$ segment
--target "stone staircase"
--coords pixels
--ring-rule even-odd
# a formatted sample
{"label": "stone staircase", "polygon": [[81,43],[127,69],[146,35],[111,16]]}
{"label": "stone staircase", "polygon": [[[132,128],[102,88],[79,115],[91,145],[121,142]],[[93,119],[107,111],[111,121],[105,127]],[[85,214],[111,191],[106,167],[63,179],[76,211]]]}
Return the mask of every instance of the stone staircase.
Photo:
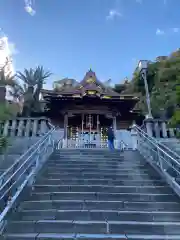
{"label": "stone staircase", "polygon": [[12,137],[10,140],[10,145],[5,153],[5,154],[0,155],[0,175],[6,170],[23,154],[34,144],[39,140],[39,137],[24,138],[20,137],[21,138],[16,137],[16,138],[13,139]]}
{"label": "stone staircase", "polygon": [[101,239],[122,239],[134,240],[149,239],[153,240],[168,239],[175,240],[180,238],[180,200],[168,186],[137,152],[133,151],[126,151],[122,153],[117,151],[111,152],[107,150],[67,150],[62,150],[54,152],[38,176],[31,193],[20,205],[16,212],[12,215],[3,233],[2,239],[11,240],[29,240],[82,239],[86,240]]}

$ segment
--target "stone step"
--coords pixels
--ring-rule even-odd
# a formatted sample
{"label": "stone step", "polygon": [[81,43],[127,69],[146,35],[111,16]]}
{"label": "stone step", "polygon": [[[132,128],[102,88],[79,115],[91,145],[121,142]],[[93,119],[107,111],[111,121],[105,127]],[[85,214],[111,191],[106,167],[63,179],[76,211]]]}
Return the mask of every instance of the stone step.
{"label": "stone step", "polygon": [[109,193],[107,192],[122,193],[167,193],[171,194],[174,192],[169,187],[165,186],[127,186],[119,185],[121,186],[109,185],[72,185],[74,186],[68,185],[44,185],[46,184],[41,185],[35,184],[34,187],[34,191],[41,192],[104,192]]}
{"label": "stone step", "polygon": [[90,234],[82,234],[84,235],[78,234],[68,234],[50,233],[26,233],[24,234],[6,234],[6,236],[1,240],[58,240],[76,240],[80,239],[85,240],[94,240],[92,239],[99,240],[107,240],[112,239],[121,240],[125,240],[127,239],[125,235],[126,234],[122,235],[123,234],[117,235],[117,234],[113,237],[112,238],[112,234],[94,234],[96,235]]}
{"label": "stone step", "polygon": [[142,209],[148,211],[180,211],[180,206],[179,202],[174,201],[172,202],[167,202],[161,201],[163,202],[159,202],[145,201],[147,202],[139,201],[112,201],[82,200],[43,200],[39,201],[24,201],[20,206],[20,210],[38,210],[49,209],[70,210],[93,210],[97,209],[106,210],[130,210],[134,211],[134,210],[138,211],[139,210],[141,211]]}
{"label": "stone step", "polygon": [[55,150],[54,154],[63,155],[70,154],[70,155],[74,154],[89,155],[94,155],[98,154],[109,155],[113,156],[114,155],[119,155],[123,153],[119,150],[109,151],[109,149],[62,149],[60,150]]}
{"label": "stone step", "polygon": [[132,164],[130,161],[126,161],[122,160],[120,162],[119,158],[118,160],[110,161],[104,159],[100,161],[99,161],[98,157],[97,159],[88,160],[88,159],[83,160],[83,159],[78,158],[76,159],[71,159],[73,160],[65,159],[59,159],[55,161],[56,160],[50,160],[49,159],[48,164],[55,165],[61,164],[75,166],[73,165],[77,165],[77,166],[86,164],[87,165],[104,166],[102,165],[109,166],[115,166],[113,165],[126,166],[124,165],[129,166],[127,165],[131,166],[135,165],[136,166],[146,166],[147,164],[142,161],[134,161]]}
{"label": "stone step", "polygon": [[58,240],[85,240],[111,240],[109,239],[116,240],[164,240],[178,240],[180,239],[180,235],[173,235],[175,234],[169,235],[165,235],[167,234],[162,235],[158,234],[154,235],[150,234],[151,235],[129,234],[69,234],[41,233],[29,233],[25,234],[7,234],[6,237],[1,240]]}
{"label": "stone step", "polygon": [[150,194],[144,193],[145,194],[135,193],[113,193],[107,192],[109,193],[95,192],[33,192],[31,196],[31,200],[35,201],[48,200],[60,200],[58,199],[65,200],[74,200],[72,199],[79,200],[94,200],[121,201],[154,201],[152,202],[158,201],[162,201],[166,202],[171,201],[176,201],[179,199],[173,194],[156,194],[148,193]]}
{"label": "stone step", "polygon": [[102,177],[100,174],[96,173],[86,173],[82,174],[74,173],[75,174],[71,173],[67,174],[66,173],[62,174],[56,173],[47,173],[43,175],[44,177],[48,178],[57,179],[55,178],[67,179],[71,179],[75,178],[80,179],[97,179],[99,176],[99,179],[103,179],[120,180],[129,180],[133,179],[138,181],[139,180],[151,180],[149,179],[160,180],[161,178],[161,177],[157,175],[152,176],[148,173],[135,174],[137,173],[132,174],[128,173],[130,174],[104,174]]}
{"label": "stone step", "polygon": [[[109,166],[107,166],[97,165],[93,167],[88,165],[86,167],[80,166],[60,166],[56,165],[52,166],[47,165],[46,168],[47,170],[52,171],[65,171],[72,172],[87,171],[91,171],[93,172],[99,170],[97,171],[104,172],[125,171],[144,171],[148,172],[150,170],[146,168],[148,167],[142,167],[140,169],[138,165],[136,168],[131,166],[127,167],[125,166],[121,166],[117,165],[113,167]],[[149,169],[153,170],[152,168]]]}
{"label": "stone step", "polygon": [[151,235],[128,234],[80,234],[63,234],[45,233],[47,234],[41,233],[34,233],[30,234],[7,234],[5,239],[4,237],[2,240],[6,239],[7,240],[57,240],[55,239],[62,240],[110,240],[110,239],[115,240],[162,240],[178,240],[180,239],[180,235],[155,235],[149,234]]}
{"label": "stone step", "polygon": [[[57,158],[56,159],[51,157],[51,159],[49,159],[49,162],[56,164],[57,163],[64,163],[68,161],[68,163],[73,163],[75,162],[80,164],[83,163],[94,163],[105,164],[109,163],[110,164],[127,163],[129,164],[132,163],[132,161],[128,160],[125,160],[121,158],[113,158],[113,159],[109,157],[107,159],[103,157],[102,158],[96,157],[94,157],[94,156],[90,158],[82,157],[82,158],[78,156],[77,157],[73,156],[73,158],[67,158],[69,157],[63,158],[61,158],[57,156]],[[136,164],[143,164],[145,163],[144,160],[135,159],[133,162],[135,165]]]}
{"label": "stone step", "polygon": [[152,222],[130,221],[82,221],[48,220],[40,220],[38,221],[11,221],[7,227],[5,232],[12,233],[36,233],[34,232],[41,233],[54,233],[85,234],[140,234],[138,233],[145,234],[160,234],[164,233],[169,234],[176,234],[180,235],[180,222],[158,222],[150,221]]}
{"label": "stone step", "polygon": [[126,239],[137,240],[146,239],[157,240],[164,239],[180,240],[180,207],[180,202],[178,198],[171,189],[137,152],[127,151],[123,153],[103,150],[98,151],[92,150],[68,150],[57,152],[50,157],[33,185],[32,191],[25,201],[20,203],[16,213],[12,215],[5,229],[5,239],[13,240],[40,239],[63,239],[89,240],[100,239],[105,240],[114,239]]}
{"label": "stone step", "polygon": [[155,185],[162,186],[167,186],[167,184],[163,181],[165,180],[139,180],[139,181],[124,179],[126,180],[120,180],[102,179],[79,179],[75,178],[71,179],[61,179],[57,178],[57,179],[44,178],[40,177],[36,182],[38,184],[43,185],[41,184],[48,185],[120,185],[139,186],[157,186]]}
{"label": "stone step", "polygon": [[44,220],[52,220],[85,221],[141,221],[152,222],[150,221],[159,222],[165,222],[169,221],[174,222],[180,221],[180,212],[172,212],[142,211],[128,211],[96,210],[92,211],[84,210],[61,210],[46,209],[42,210],[26,210],[19,212],[13,220],[33,221]]}
{"label": "stone step", "polygon": [[65,162],[59,161],[55,163],[48,161],[46,165],[48,167],[53,167],[55,166],[59,168],[97,168],[97,167],[113,169],[118,167],[121,168],[140,168],[146,169],[146,167],[150,167],[150,165],[148,164],[132,164],[124,162],[114,163],[105,163],[103,164],[98,162],[84,163],[79,164],[75,162],[71,163],[70,163],[66,161]]}
{"label": "stone step", "polygon": [[108,164],[94,163],[90,164],[90,163],[85,164],[75,163],[70,164],[66,162],[67,163],[52,163],[48,161],[46,164],[46,168],[52,168],[57,167],[59,169],[65,168],[66,169],[70,168],[79,169],[97,169],[97,168],[100,169],[104,170],[109,169],[114,170],[118,168],[119,169],[150,169],[148,168],[153,169],[147,164],[148,165],[140,164],[132,164],[124,163]]}
{"label": "stone step", "polygon": [[95,169],[90,168],[82,169],[84,168],[74,169],[63,168],[53,167],[47,167],[45,172],[50,173],[48,174],[55,173],[60,173],[58,174],[66,173],[73,174],[78,173],[76,174],[82,173],[86,173],[103,174],[101,175],[108,174],[117,174],[140,173],[148,173],[154,171],[151,169],[144,169],[132,168],[126,169],[119,168],[118,165],[116,169],[102,169],[98,167],[99,168],[93,168]]}
{"label": "stone step", "polygon": [[55,157],[66,158],[66,157],[73,158],[74,156],[77,157],[77,156],[87,158],[97,157],[100,158],[105,157],[103,158],[108,158],[110,157],[111,159],[116,158],[125,158],[125,157],[124,153],[120,152],[116,152],[112,153],[107,151],[106,153],[104,152],[96,152],[92,150],[88,151],[90,152],[79,152],[75,151],[73,154],[71,151],[64,153],[63,152],[59,153],[53,153],[51,156],[51,158]]}

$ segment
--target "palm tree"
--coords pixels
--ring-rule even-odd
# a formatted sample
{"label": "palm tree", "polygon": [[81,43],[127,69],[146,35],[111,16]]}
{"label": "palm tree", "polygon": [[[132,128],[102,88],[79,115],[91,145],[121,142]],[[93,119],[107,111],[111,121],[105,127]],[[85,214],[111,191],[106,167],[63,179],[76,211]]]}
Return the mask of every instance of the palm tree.
{"label": "palm tree", "polygon": [[35,111],[39,111],[40,109],[39,102],[39,98],[42,87],[43,89],[43,84],[45,84],[45,80],[49,77],[50,77],[52,73],[48,71],[45,71],[42,66],[38,66],[35,70],[34,74],[36,81],[36,88],[34,94],[34,102],[35,104],[34,109]]}
{"label": "palm tree", "polygon": [[24,73],[20,72],[17,72],[17,74],[18,78],[22,80],[24,84],[24,100],[23,115],[28,116],[30,116],[31,112],[34,111],[40,111],[39,96],[44,83],[45,83],[45,79],[46,79],[52,74],[48,71],[45,71],[42,66],[39,66],[34,69],[30,68],[29,70],[27,69],[24,70]]}

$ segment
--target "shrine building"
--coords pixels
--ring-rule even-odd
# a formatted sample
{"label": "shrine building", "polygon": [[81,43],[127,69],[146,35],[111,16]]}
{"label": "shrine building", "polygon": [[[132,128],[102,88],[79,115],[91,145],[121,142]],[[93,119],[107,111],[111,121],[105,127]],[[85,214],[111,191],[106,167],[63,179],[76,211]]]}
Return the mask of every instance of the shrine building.
{"label": "shrine building", "polygon": [[97,77],[95,73],[91,70],[89,70],[84,77],[82,81],[63,89],[56,90],[47,90],[43,89],[41,92],[45,103],[44,112],[45,116],[49,118],[57,126],[63,130],[64,139],[66,139],[69,145],[78,144],[82,146],[89,145],[96,147],[107,143],[107,130],[109,126],[113,126],[115,135],[116,135],[123,130],[127,131],[135,120],[138,124],[142,121],[142,117],[138,111],[133,110],[135,105],[139,100],[137,96],[121,94],[117,93],[109,87],[104,85]]}

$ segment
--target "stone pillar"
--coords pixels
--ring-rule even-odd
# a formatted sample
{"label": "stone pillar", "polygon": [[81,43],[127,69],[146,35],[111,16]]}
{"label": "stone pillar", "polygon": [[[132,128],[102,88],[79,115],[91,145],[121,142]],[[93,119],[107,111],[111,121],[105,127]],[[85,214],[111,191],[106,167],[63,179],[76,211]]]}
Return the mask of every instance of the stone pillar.
{"label": "stone pillar", "polygon": [[46,119],[41,119],[40,124],[40,133],[41,135],[46,133],[47,131],[47,126]]}
{"label": "stone pillar", "polygon": [[162,121],[164,122],[161,123],[162,131],[163,138],[167,138],[167,133],[166,122]]}
{"label": "stone pillar", "polygon": [[8,136],[9,122],[9,120],[8,120],[6,121],[5,121],[3,133],[3,136]]}
{"label": "stone pillar", "polygon": [[38,130],[38,121],[39,120],[35,119],[34,118],[33,122],[32,126],[33,124],[32,129],[32,136],[37,136]]}
{"label": "stone pillar", "polygon": [[24,125],[24,120],[19,120],[18,130],[18,134],[17,132],[18,137],[22,137]]}
{"label": "stone pillar", "polygon": [[169,133],[171,138],[174,138],[175,137],[175,133],[173,128],[169,128]]}
{"label": "stone pillar", "polygon": [[152,126],[153,128],[152,120],[148,119],[146,119],[145,122],[146,129],[148,136],[153,137],[153,131]]}
{"label": "stone pillar", "polygon": [[27,119],[25,130],[25,135],[26,137],[30,137],[31,124],[31,120],[29,119]]}
{"label": "stone pillar", "polygon": [[160,138],[160,129],[159,122],[157,121],[154,122],[155,136],[156,138]]}
{"label": "stone pillar", "polygon": [[12,124],[10,136],[13,137],[15,136],[16,128],[17,124],[17,120],[12,120]]}
{"label": "stone pillar", "polygon": [[131,130],[132,144],[133,151],[134,150],[138,149],[137,148],[138,141],[137,134],[137,133],[134,128],[132,124]]}

